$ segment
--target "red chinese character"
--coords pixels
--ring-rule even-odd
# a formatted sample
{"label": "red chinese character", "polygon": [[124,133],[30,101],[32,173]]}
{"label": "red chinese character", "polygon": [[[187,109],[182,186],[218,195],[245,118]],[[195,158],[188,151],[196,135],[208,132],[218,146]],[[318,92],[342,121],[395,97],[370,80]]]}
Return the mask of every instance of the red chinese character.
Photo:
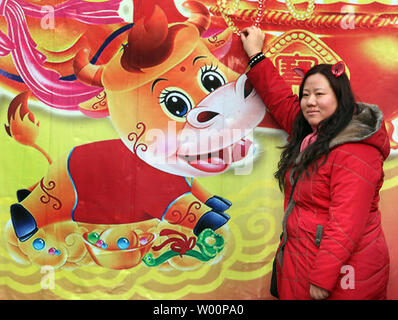
{"label": "red chinese character", "polygon": [[319,62],[316,57],[310,56],[301,56],[297,53],[293,55],[286,54],[284,55],[278,55],[275,61],[277,67],[282,77],[289,83],[293,85],[300,85],[302,78],[294,72],[293,68],[298,67],[302,67],[306,69],[309,69]]}

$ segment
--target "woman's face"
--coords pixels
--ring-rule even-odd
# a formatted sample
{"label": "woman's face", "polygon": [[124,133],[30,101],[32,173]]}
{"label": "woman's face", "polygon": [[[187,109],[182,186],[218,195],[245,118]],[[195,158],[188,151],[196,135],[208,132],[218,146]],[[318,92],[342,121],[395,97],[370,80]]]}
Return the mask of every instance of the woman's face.
{"label": "woman's face", "polygon": [[319,123],[323,120],[329,117],[336,111],[338,103],[335,95],[327,79],[324,75],[318,73],[312,75],[307,78],[304,84],[303,91],[303,96],[300,103],[301,108],[304,116],[312,128],[316,128]]}

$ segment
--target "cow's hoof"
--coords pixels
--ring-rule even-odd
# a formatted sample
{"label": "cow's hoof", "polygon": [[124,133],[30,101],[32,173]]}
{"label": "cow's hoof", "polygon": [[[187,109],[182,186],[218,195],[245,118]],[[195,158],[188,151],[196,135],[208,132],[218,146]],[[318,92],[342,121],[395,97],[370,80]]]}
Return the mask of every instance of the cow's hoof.
{"label": "cow's hoof", "polygon": [[213,230],[214,231],[221,227],[222,226],[227,223],[230,218],[228,215],[222,212],[216,212],[212,210],[204,214],[199,220],[195,226],[193,230],[194,234],[197,236],[205,229],[209,228]]}
{"label": "cow's hoof", "polygon": [[17,196],[18,202],[20,202],[24,200],[24,199],[32,192],[27,189],[21,189],[17,191]]}
{"label": "cow's hoof", "polygon": [[10,208],[11,215],[11,219],[14,229],[16,235],[21,242],[23,242],[27,240],[37,232],[38,230],[36,222],[32,215],[22,205],[18,204],[13,204]]}
{"label": "cow's hoof", "polygon": [[232,204],[231,202],[221,197],[215,195],[207,200],[205,203],[206,205],[210,207],[215,211],[221,213],[229,209]]}

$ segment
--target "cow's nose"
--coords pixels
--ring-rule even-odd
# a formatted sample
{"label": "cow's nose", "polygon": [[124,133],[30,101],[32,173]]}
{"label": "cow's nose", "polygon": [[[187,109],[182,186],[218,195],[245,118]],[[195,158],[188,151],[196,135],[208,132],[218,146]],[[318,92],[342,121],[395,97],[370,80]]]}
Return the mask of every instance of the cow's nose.
{"label": "cow's nose", "polygon": [[220,116],[220,113],[210,109],[209,107],[205,107],[201,106],[202,107],[196,107],[194,108],[190,111],[189,112],[187,116],[187,122],[192,126],[196,128],[205,128],[211,125],[217,120],[218,116]]}
{"label": "cow's nose", "polygon": [[197,121],[200,123],[204,123],[209,121],[218,115],[219,115],[219,113],[211,111],[201,111],[197,116]]}
{"label": "cow's nose", "polygon": [[246,79],[244,86],[244,98],[247,98],[253,90],[253,86],[252,85],[248,79]]}

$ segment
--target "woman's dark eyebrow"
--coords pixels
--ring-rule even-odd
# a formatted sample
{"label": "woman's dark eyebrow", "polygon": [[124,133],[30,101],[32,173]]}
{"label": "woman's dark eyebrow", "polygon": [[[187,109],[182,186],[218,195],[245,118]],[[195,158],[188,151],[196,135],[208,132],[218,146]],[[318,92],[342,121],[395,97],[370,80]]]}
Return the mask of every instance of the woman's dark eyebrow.
{"label": "woman's dark eyebrow", "polygon": [[168,79],[164,78],[159,78],[155,80],[154,81],[152,84],[151,91],[153,94],[153,90],[156,84],[160,81],[168,81]]}
{"label": "woman's dark eyebrow", "polygon": [[[315,88],[314,91],[320,90],[324,90],[324,88],[318,87],[319,88]],[[304,87],[303,91],[311,91],[309,89],[305,88]]]}
{"label": "woman's dark eyebrow", "polygon": [[207,58],[207,56],[198,56],[193,59],[193,63],[192,64],[194,65],[196,61],[203,58]]}

